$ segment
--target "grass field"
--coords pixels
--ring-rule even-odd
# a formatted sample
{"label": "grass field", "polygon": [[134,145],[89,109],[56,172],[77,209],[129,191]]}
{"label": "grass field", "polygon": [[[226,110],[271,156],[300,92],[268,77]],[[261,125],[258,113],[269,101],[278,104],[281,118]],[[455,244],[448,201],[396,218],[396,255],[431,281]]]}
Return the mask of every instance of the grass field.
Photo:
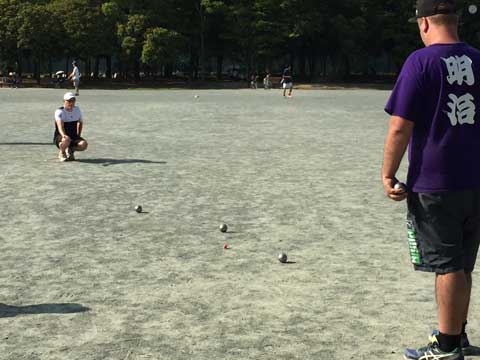
{"label": "grass field", "polygon": [[[388,117],[382,110],[390,92],[373,90],[295,91],[293,99],[284,99],[278,90],[83,90],[78,102],[85,116],[84,136],[91,145],[85,153],[76,153],[78,162],[58,163],[56,148],[51,144],[54,110],[62,104],[62,90],[36,89],[0,89],[0,360],[66,359],[71,360],[210,359],[400,359],[405,346],[423,345],[436,322],[432,275],[416,273],[410,268],[404,219],[406,203],[396,204],[385,198],[379,178]],[[469,332],[472,343],[479,341],[478,289],[474,287]],[[279,264],[277,254],[286,251],[291,263]],[[217,229],[223,221],[230,226],[226,234]],[[145,212],[138,215],[133,208],[140,203]],[[404,179],[405,163],[399,176]]]}

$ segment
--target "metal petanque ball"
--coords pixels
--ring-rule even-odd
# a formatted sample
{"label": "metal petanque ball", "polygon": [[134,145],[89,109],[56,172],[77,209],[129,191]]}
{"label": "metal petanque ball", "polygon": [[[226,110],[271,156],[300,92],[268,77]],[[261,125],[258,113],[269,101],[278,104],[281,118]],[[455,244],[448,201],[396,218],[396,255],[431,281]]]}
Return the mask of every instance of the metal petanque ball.
{"label": "metal petanque ball", "polygon": [[476,5],[473,4],[469,6],[468,9],[469,13],[472,14],[472,15],[477,13],[478,9]]}
{"label": "metal petanque ball", "polygon": [[143,211],[142,206],[138,205],[136,207],[135,205],[135,210],[137,213],[141,213]]}
{"label": "metal petanque ball", "polygon": [[394,189],[397,190],[401,190],[406,191],[407,189],[405,184],[401,182],[397,182],[394,186]]}
{"label": "metal petanque ball", "polygon": [[280,253],[278,256],[278,260],[282,263],[286,263],[288,259],[287,254],[283,253]]}
{"label": "metal petanque ball", "polygon": [[220,231],[224,233],[227,232],[228,228],[227,224],[222,224],[222,226],[221,224],[219,228],[220,230]]}

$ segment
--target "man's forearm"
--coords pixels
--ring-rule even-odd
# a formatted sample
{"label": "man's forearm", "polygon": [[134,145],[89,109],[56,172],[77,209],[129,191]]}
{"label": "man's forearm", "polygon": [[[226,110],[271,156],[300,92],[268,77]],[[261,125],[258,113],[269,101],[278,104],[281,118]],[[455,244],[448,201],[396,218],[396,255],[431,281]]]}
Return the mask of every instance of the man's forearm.
{"label": "man's forearm", "polygon": [[58,121],[56,122],[57,124],[57,128],[59,132],[62,137],[65,137],[66,135],[63,123],[62,121]]}
{"label": "man's forearm", "polygon": [[382,178],[384,179],[388,178],[393,179],[399,167],[409,142],[413,128],[413,123],[398,117],[392,117],[386,139],[385,143],[384,156],[382,171]]}

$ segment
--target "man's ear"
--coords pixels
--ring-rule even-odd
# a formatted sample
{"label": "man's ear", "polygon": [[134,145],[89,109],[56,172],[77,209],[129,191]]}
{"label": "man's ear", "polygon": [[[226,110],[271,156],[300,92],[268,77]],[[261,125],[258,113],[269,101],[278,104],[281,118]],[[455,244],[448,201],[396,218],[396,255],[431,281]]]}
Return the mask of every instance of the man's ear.
{"label": "man's ear", "polygon": [[430,24],[428,18],[424,17],[420,19],[420,25],[419,23],[420,31],[423,33],[427,33],[430,27]]}

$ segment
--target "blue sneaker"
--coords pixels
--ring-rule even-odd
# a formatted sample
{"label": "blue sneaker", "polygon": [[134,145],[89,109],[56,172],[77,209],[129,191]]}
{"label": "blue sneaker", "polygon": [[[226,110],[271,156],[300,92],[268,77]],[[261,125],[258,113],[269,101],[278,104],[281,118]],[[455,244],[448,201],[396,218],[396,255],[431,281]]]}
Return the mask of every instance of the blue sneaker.
{"label": "blue sneaker", "polygon": [[404,358],[408,360],[464,360],[463,352],[461,348],[457,348],[450,352],[445,352],[440,349],[438,341],[435,334],[430,337],[430,343],[425,347],[417,349],[413,349],[407,348],[404,353]]}
{"label": "blue sneaker", "polygon": [[[468,334],[464,333],[462,334],[461,335],[461,344],[462,350],[466,353],[470,347],[471,346],[467,335]],[[435,329],[436,330],[433,330],[431,335],[429,339],[431,340],[433,336],[434,337],[435,337],[439,335],[439,330]]]}

